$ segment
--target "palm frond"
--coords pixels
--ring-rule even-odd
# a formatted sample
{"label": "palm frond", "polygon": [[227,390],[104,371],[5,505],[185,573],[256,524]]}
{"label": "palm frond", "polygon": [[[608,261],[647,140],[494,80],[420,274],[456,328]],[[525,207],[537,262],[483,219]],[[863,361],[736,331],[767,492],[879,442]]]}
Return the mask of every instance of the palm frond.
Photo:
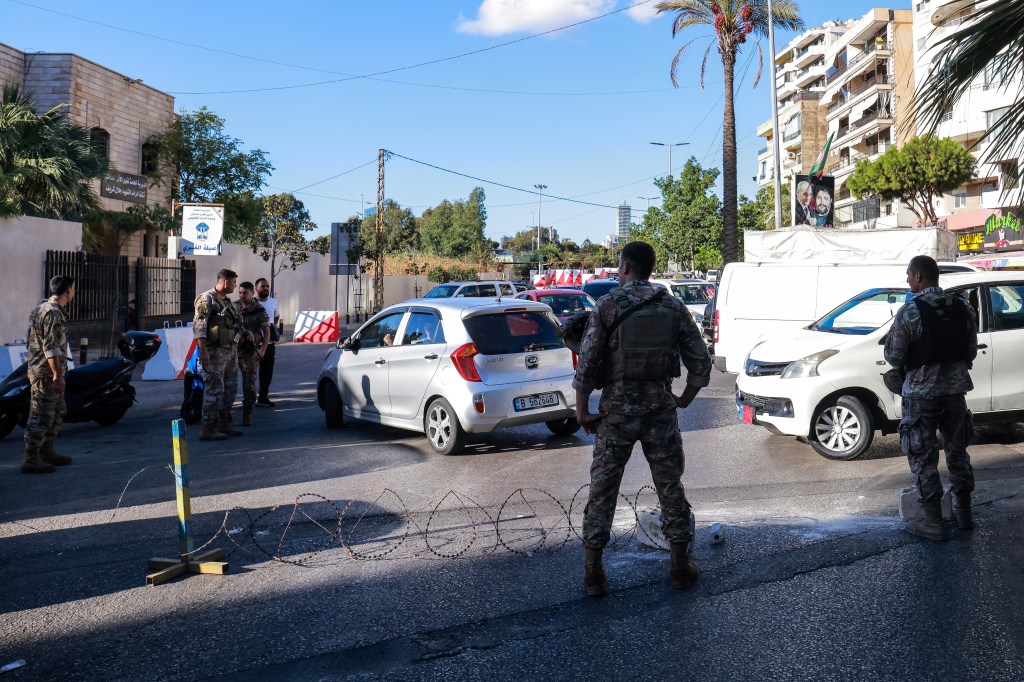
{"label": "palm frond", "polygon": [[692,26],[705,25],[714,26],[714,16],[710,4],[711,0],[665,0],[654,6],[658,13],[677,12],[672,25],[672,33],[673,37],[679,32]]}

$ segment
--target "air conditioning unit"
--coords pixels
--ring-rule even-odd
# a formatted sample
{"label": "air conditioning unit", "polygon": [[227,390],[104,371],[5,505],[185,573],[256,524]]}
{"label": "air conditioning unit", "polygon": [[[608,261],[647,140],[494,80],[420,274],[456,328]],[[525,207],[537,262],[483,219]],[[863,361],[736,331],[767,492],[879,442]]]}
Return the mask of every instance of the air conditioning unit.
{"label": "air conditioning unit", "polygon": [[798,155],[794,152],[788,152],[786,157],[790,160],[795,160],[797,156]]}

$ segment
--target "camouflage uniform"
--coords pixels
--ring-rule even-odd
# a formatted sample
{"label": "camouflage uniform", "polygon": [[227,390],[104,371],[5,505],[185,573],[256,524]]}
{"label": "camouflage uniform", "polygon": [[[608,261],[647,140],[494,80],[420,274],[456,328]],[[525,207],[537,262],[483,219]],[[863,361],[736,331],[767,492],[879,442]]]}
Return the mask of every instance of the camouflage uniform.
{"label": "camouflage uniform", "polygon": [[[588,550],[602,549],[608,542],[623,472],[636,442],[640,442],[651,469],[653,481],[661,504],[664,534],[672,545],[686,544],[692,540],[692,515],[681,480],[684,469],[684,457],[674,398],[671,393],[672,376],[660,381],[611,381],[603,389],[598,409],[609,414],[597,425],[588,504],[584,512],[583,545]],[[601,385],[608,360],[617,350],[617,335],[610,338],[607,331],[622,312],[614,296],[624,293],[630,304],[635,305],[654,296],[659,289],[644,280],[635,280],[613,290],[599,300],[585,332],[573,385],[578,391],[589,392]],[[668,294],[658,302],[649,305],[667,307],[671,312],[673,344],[663,350],[674,359],[677,377],[679,357],[688,372],[686,381],[690,385],[703,387],[709,384],[712,364],[700,331],[682,302]]]}
{"label": "camouflage uniform", "polygon": [[204,367],[205,389],[202,412],[202,424],[217,424],[220,419],[228,419],[237,393],[237,355],[236,350],[241,331],[241,320],[232,302],[227,299],[221,300],[216,290],[211,289],[198,296],[195,301],[195,313],[193,327],[194,339],[205,338],[210,363]]}
{"label": "camouflage uniform", "polygon": [[233,304],[241,320],[243,336],[238,345],[238,365],[242,375],[243,399],[243,408],[247,409],[252,408],[257,399],[257,382],[260,360],[256,353],[262,345],[264,333],[269,333],[270,320],[266,311],[259,301],[254,298],[247,308],[239,300]]}
{"label": "camouflage uniform", "polygon": [[[974,477],[967,449],[973,435],[973,417],[966,405],[965,394],[974,388],[968,371],[977,353],[977,320],[973,308],[957,296],[952,299],[968,308],[970,319],[969,348],[965,350],[968,360],[927,364],[910,370],[908,364],[912,343],[922,338],[924,328],[919,309],[911,298],[898,312],[886,340],[884,353],[886,361],[898,370],[907,369],[902,391],[902,417],[899,428],[901,449],[907,456],[921,502],[925,504],[939,504],[943,493],[938,467],[940,443],[935,432],[941,432],[952,492],[956,494],[968,494],[974,490]],[[916,295],[926,301],[941,302],[945,295],[940,287],[930,287]]]}
{"label": "camouflage uniform", "polygon": [[67,315],[58,303],[55,295],[35,307],[30,315],[27,343],[28,355],[27,360],[31,394],[30,412],[25,431],[26,453],[36,453],[45,439],[52,439],[56,437],[66,411],[64,395],[55,391],[52,372],[47,359],[53,358],[59,372],[63,377],[67,368]]}

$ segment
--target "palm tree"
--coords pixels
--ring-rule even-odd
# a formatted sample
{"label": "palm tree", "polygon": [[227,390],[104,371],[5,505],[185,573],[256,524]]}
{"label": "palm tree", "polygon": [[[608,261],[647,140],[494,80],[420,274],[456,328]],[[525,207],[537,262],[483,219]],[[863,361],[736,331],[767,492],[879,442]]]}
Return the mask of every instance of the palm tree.
{"label": "palm tree", "polygon": [[[931,61],[933,66],[917,93],[914,104],[918,115],[919,133],[935,133],[944,115],[952,112],[958,101],[967,95],[977,77],[986,72],[986,87],[1004,87],[1017,90],[1014,101],[1003,114],[973,146],[972,150],[979,151],[979,164],[1008,159],[1024,158],[1024,39],[1024,0],[1003,0],[985,4],[968,16],[959,29],[939,41]],[[1024,185],[1020,197],[1024,201]]]}
{"label": "palm tree", "polygon": [[[725,263],[738,261],[738,211],[736,145],[734,99],[734,71],[740,47],[751,33],[756,37],[766,37],[768,33],[768,17],[767,0],[665,0],[655,5],[658,12],[675,12],[672,28],[673,36],[687,28],[698,26],[711,26],[714,32],[703,58],[700,79],[702,89],[710,49],[716,46],[721,57],[724,73],[723,158],[723,254]],[[776,27],[797,30],[804,28],[796,4],[791,0],[773,0],[773,22]],[[687,47],[704,38],[697,38],[685,44],[677,53],[671,64],[670,75],[673,85],[678,86],[676,75],[680,59]],[[755,42],[758,56],[758,70],[754,82],[756,88],[764,64],[760,43]]]}
{"label": "palm tree", "polygon": [[78,218],[101,206],[91,182],[101,177],[107,169],[107,160],[96,153],[91,144],[89,130],[68,120],[61,105],[41,114],[36,114],[31,100],[16,85],[4,85],[0,106],[0,218],[26,214],[63,219]]}

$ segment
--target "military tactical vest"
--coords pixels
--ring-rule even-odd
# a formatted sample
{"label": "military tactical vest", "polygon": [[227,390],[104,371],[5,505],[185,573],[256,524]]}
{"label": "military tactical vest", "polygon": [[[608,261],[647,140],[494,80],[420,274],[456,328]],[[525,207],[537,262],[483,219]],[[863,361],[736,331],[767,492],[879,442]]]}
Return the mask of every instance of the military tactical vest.
{"label": "military tactical vest", "polygon": [[929,364],[962,361],[969,362],[971,323],[971,318],[965,301],[948,293],[940,300],[927,300],[919,296],[913,300],[921,316],[922,326],[922,336],[910,344],[906,366],[909,371]]}
{"label": "military tactical vest", "polygon": [[674,335],[674,310],[663,300],[664,292],[658,291],[654,296],[657,300],[644,301],[645,305],[634,306],[622,289],[610,292],[619,309],[618,325],[612,336],[615,342],[609,350],[606,377],[607,383],[650,381],[661,382],[680,376],[680,363]]}
{"label": "military tactical vest", "polygon": [[207,296],[207,344],[223,347],[230,347],[238,343],[241,336],[242,323],[239,315],[230,300],[221,301],[218,295]]}

